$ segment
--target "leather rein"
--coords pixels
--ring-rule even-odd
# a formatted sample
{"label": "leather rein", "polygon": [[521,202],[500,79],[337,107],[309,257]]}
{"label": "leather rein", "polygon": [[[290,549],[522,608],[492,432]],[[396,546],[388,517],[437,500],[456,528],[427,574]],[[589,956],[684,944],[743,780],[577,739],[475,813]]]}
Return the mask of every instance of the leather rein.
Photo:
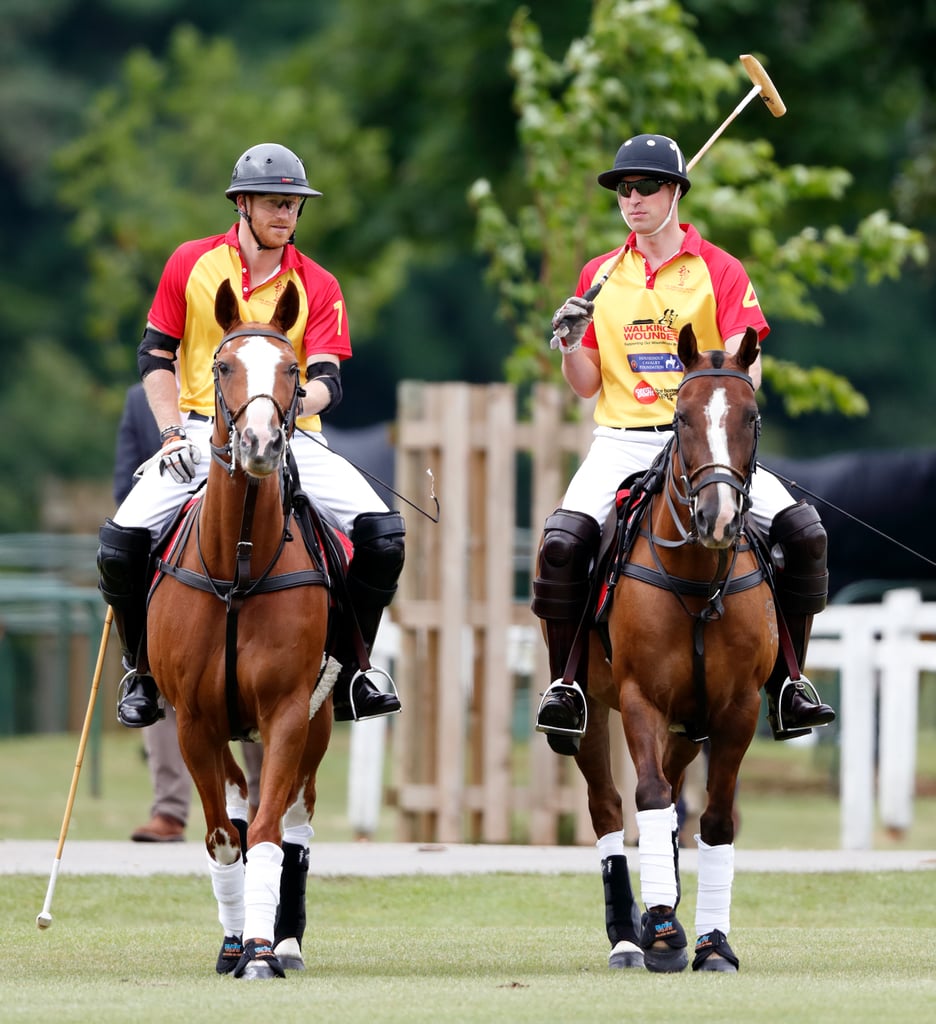
{"label": "leather rein", "polygon": [[[695,500],[702,490],[711,485],[726,484],[736,492],[739,513],[743,514],[750,509],[750,488],[760,430],[760,417],[757,421],[754,442],[749,463],[743,470],[728,464],[712,462],[687,470],[679,442],[679,416],[674,421],[674,435],[661,454],[666,463],[661,498],[679,537],[672,540],[657,536],[653,531],[653,512],[657,494],[650,499],[638,534],[646,539],[655,567],[639,565],[629,560],[619,568],[621,574],[673,593],[684,611],[694,620],[693,637],[693,674],[698,710],[695,720],[671,727],[671,731],[684,731],[689,739],[699,743],[707,738],[707,707],[704,638],[705,625],[719,620],[724,613],[724,597],[759,586],[766,578],[758,559],[758,567],[740,576],[735,575],[739,553],[753,550],[742,530],[729,548],[718,550],[716,570],[710,580],[687,579],[670,574],[664,566],[659,548],[675,549],[699,543],[695,519]],[[754,390],[752,379],[740,371],[710,368],[688,373],[680,384],[680,389],[688,382],[700,377],[730,377],[743,380]],[[687,605],[685,597],[704,598],[706,603],[700,611],[694,612]]]}
{"label": "leather rein", "polygon": [[[293,540],[289,528],[294,482],[287,469],[290,460],[284,456],[289,447],[285,445],[281,473],[281,489],[283,497],[283,529],[274,555],[258,577],[251,577],[252,537],[256,505],[260,481],[248,475],[238,541],[235,546],[235,568],[232,580],[216,579],[209,574],[201,544],[201,501],[186,517],[166,559],[157,559],[157,569],[187,586],[212,594],[226,605],[225,694],[231,737],[237,739],[251,739],[243,725],[238,708],[237,667],[237,637],[239,613],[248,597],[254,594],[267,593],[303,586],[331,586],[324,560],[317,549],[310,549],[316,568],[272,575],[287,541]],[[284,334],[269,328],[238,328],[223,337],[214,354],[213,373],[217,412],[227,435],[227,443],[219,446],[211,443],[212,458],[226,469],[231,477],[237,470],[236,450],[237,422],[252,402],[261,399],[271,400],[276,410],[280,426],[288,440],[292,433],[300,400],[305,395],[296,372],[294,392],[286,409],[274,396],[267,394],[252,395],[232,413],[223,395],[217,356],[224,345],[237,338],[247,336],[264,336],[285,344],[292,350],[292,344]],[[194,524],[196,548],[202,571],[198,572],[177,565],[171,559],[181,557]]]}

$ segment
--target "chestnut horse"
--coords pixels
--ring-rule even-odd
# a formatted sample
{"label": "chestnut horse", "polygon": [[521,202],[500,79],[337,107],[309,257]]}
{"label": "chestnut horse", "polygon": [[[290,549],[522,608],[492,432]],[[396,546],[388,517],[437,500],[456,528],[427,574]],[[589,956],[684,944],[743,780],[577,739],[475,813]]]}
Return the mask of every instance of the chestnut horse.
{"label": "chestnut horse", "polygon": [[748,329],[736,357],[721,351],[700,352],[690,324],[679,333],[678,354],[686,371],[677,396],[673,438],[657,463],[662,481],[649,498],[628,559],[616,580],[607,624],[611,661],[596,631],[590,639],[587,728],[575,759],[587,783],[589,809],[597,838],[623,832],[622,802],[610,773],[608,708],[620,711],[629,752],[635,767],[642,915],[638,914],[628,878],[626,856],[608,856],[602,863],[612,967],[644,967],[655,972],[677,972],[688,965],[685,933],[675,915],[679,897],[678,843],[675,808],[688,766],[709,740],[707,803],[701,816],[694,970],[736,971],[739,962],[727,942],[734,857],[734,798],[740,765],[755,732],[761,704],[759,691],[771,672],[779,645],[772,589],[749,539],[746,516],[760,422],[753,383],[746,372],[759,353],[755,331]]}
{"label": "chestnut horse", "polygon": [[[304,838],[306,856],[315,802],[315,775],[330,741],[332,714],[330,698],[314,713],[323,691],[313,696],[323,659],[329,603],[326,574],[292,527],[287,452],[302,392],[297,356],[286,334],[299,316],[299,291],[288,283],[269,324],[241,323],[235,293],[225,281],[216,294],[215,315],[224,335],[214,355],[215,407],[211,464],[203,496],[184,522],[171,552],[161,560],[148,611],[148,649],[151,669],[166,700],[176,708],[180,749],[197,788],[204,809],[210,873],[225,937],[216,970],[250,978],[283,976],[283,966],[301,967],[299,924],[276,936],[281,880],[286,891],[283,832]],[[232,738],[260,739],[264,750],[258,810],[247,828],[247,785],[228,745]]]}

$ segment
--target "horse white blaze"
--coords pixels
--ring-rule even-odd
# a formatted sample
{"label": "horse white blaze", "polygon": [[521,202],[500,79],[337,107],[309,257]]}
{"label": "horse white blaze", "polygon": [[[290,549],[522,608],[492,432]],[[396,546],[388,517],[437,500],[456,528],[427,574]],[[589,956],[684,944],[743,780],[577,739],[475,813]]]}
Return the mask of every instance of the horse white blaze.
{"label": "horse white blaze", "polygon": [[[728,442],[727,429],[728,403],[725,388],[715,388],[711,395],[705,409],[706,421],[706,434],[711,455],[711,461],[717,465],[731,466]],[[726,530],[736,516],[737,508],[734,489],[724,483],[717,483],[716,488],[718,503],[718,511],[712,531],[713,539],[720,540],[724,538]]]}
{"label": "horse white blaze", "polygon": [[[237,354],[246,368],[247,399],[259,395],[273,395],[275,386],[277,368],[283,358],[283,352],[277,347],[272,345],[263,337],[257,336],[248,338]],[[274,403],[265,397],[251,402],[246,409],[240,431],[242,438],[248,429],[257,437],[260,455],[267,450],[278,434],[279,428]]]}

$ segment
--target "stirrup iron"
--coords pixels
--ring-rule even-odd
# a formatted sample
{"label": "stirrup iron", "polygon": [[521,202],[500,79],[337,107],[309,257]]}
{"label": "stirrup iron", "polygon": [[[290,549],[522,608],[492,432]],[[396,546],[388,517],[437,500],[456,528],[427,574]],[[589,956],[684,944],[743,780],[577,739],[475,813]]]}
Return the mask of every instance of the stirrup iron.
{"label": "stirrup iron", "polygon": [[[546,690],[542,695],[536,717],[536,731],[548,734],[581,738],[585,733],[587,726],[587,704],[584,693],[578,683],[574,680],[569,683],[557,678]],[[577,708],[581,721],[581,727],[577,729],[550,725],[542,725],[539,720],[544,707],[550,697],[559,693],[564,693],[571,697]]]}
{"label": "stirrup iron", "polygon": [[[365,670],[357,669],[352,676],[349,686],[349,704],[351,709],[353,722],[365,721],[400,713],[403,708],[399,707],[393,711],[380,713],[373,715],[363,715],[359,718],[354,696],[354,684],[358,678],[362,677],[369,681],[382,693],[389,693],[399,701],[399,695],[393,679],[386,670],[373,665]],[[374,675],[383,677],[389,685],[389,689],[383,689],[374,678]]]}

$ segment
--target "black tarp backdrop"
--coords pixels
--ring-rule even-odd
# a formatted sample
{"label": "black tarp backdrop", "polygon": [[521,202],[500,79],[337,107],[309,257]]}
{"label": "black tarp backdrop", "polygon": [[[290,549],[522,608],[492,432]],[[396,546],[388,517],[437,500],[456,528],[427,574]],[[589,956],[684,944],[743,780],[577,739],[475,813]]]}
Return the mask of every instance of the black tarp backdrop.
{"label": "black tarp backdrop", "polygon": [[829,536],[830,596],[860,581],[878,580],[888,584],[903,582],[921,584],[925,590],[936,587],[936,451],[925,449],[904,450],[844,452],[807,461],[763,455],[761,465],[804,487],[787,486],[794,498],[804,498],[817,508]]}

